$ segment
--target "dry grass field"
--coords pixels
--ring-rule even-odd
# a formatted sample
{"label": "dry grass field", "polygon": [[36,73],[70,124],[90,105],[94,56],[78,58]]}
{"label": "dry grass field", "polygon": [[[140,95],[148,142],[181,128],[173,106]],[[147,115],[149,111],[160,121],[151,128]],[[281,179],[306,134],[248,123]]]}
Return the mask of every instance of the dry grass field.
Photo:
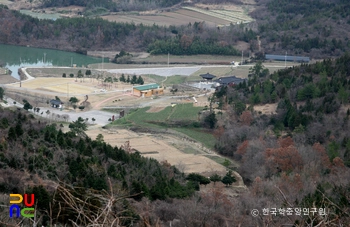
{"label": "dry grass field", "polygon": [[6,5],[11,3],[11,1],[5,0],[0,0],[0,4]]}
{"label": "dry grass field", "polygon": [[213,172],[226,173],[225,167],[208,158],[204,157],[201,153],[193,154],[184,153],[172,146],[174,144],[184,143],[185,142],[172,137],[164,137],[160,139],[151,134],[137,133],[127,130],[121,129],[111,131],[100,129],[95,129],[87,131],[87,133],[91,138],[95,138],[99,134],[103,134],[105,142],[109,143],[114,146],[119,146],[124,145],[126,141],[129,141],[130,147],[140,152],[143,156],[153,158],[159,161],[166,161],[175,166],[186,173],[196,172],[201,173],[211,173]]}
{"label": "dry grass field", "polygon": [[0,73],[0,84],[6,84],[18,82],[19,81],[10,75],[1,75]]}
{"label": "dry grass field", "polygon": [[[94,88],[92,83],[85,83],[75,82],[75,79],[69,78],[35,78],[37,79],[22,82],[22,87],[25,88],[33,89],[42,90],[42,89],[65,94],[69,93],[69,95],[74,95],[89,94],[94,92],[94,90],[98,90],[98,87]],[[18,87],[20,86],[17,82],[17,84],[10,85],[14,87]]]}
{"label": "dry grass field", "polygon": [[[48,78],[40,77],[32,80],[23,81],[21,87],[24,88],[35,90],[49,91],[58,93],[62,93],[62,96],[67,96],[68,92],[69,97],[74,96],[80,96],[89,94],[98,96],[110,92],[122,94],[125,93],[122,91],[130,90],[132,86],[130,84],[118,83],[114,83],[109,87],[102,86],[101,83],[94,79],[89,79],[85,78],[84,83],[81,79],[76,80],[73,78],[61,78],[57,77],[53,78]],[[18,83],[14,84],[10,84],[9,86],[14,87],[18,87],[21,85]],[[111,97],[111,94],[106,94],[106,97]],[[102,98],[97,98],[97,102]]]}

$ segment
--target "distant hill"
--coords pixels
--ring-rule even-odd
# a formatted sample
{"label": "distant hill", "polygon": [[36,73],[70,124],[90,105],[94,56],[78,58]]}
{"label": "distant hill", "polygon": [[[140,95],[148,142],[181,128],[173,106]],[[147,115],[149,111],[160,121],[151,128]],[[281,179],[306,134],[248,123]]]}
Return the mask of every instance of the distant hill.
{"label": "distant hill", "polygon": [[139,10],[146,10],[172,6],[183,1],[181,0],[137,0],[133,1],[115,0],[109,1],[111,0],[42,0],[42,7],[61,7],[74,5],[79,6],[88,7],[86,8],[102,7],[112,11]]}
{"label": "distant hill", "polygon": [[[262,50],[268,53],[278,53],[283,54],[287,51],[292,55],[307,55],[316,58],[323,58],[329,56],[339,56],[346,51],[350,51],[350,41],[348,37],[350,37],[350,2],[346,0],[334,0],[330,1],[326,0],[292,1],[287,0],[259,0],[257,3],[257,9],[250,15],[257,20],[259,27],[256,35],[260,35],[262,42]],[[255,43],[254,49],[256,52],[257,48]]]}
{"label": "distant hill", "polygon": [[[198,22],[182,26],[170,26],[165,28],[161,26],[141,26],[133,24],[126,24],[106,23],[99,19],[85,18],[60,19],[55,22],[41,21],[6,10],[0,15],[4,22],[0,24],[0,42],[18,45],[27,45],[82,52],[89,50],[123,49],[129,51],[148,51],[154,54],[166,53],[177,54],[224,54],[235,55],[239,54],[232,47],[243,41],[248,51],[255,53],[259,52],[257,36],[260,36],[261,44],[261,52],[272,54],[304,55],[316,59],[321,59],[329,57],[338,57],[350,50],[350,2],[345,0],[334,0],[330,1],[322,0],[299,1],[277,0],[257,0],[255,4],[249,4],[256,9],[250,15],[257,21],[247,24],[232,24],[226,27],[214,28],[206,26],[205,22]],[[71,5],[77,5],[86,7],[86,15],[94,15],[105,14],[111,11],[136,11],[154,9],[161,9],[172,10],[168,7],[181,5],[181,1],[177,0],[169,1],[160,0],[146,1],[110,1],[104,0],[100,1],[90,0],[43,0],[43,7],[55,7]],[[244,8],[246,3],[238,0],[228,1],[221,1],[208,0],[204,1],[192,1],[192,3],[207,3],[220,4],[224,3],[239,4]]]}

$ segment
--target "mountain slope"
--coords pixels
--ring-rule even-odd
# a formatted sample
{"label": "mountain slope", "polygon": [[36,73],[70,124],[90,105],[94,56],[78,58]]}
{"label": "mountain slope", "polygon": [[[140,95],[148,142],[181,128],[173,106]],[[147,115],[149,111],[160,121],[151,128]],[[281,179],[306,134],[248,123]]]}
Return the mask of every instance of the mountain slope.
{"label": "mountain slope", "polygon": [[350,34],[350,2],[345,0],[335,0],[329,1],[321,0],[299,1],[277,0],[259,0],[257,10],[251,14],[257,21],[259,25],[259,29],[258,33],[261,37],[263,50],[268,53],[275,53],[284,54],[287,50],[289,55],[306,55],[315,58],[323,58],[329,56],[339,56],[350,48],[350,41],[348,38]]}

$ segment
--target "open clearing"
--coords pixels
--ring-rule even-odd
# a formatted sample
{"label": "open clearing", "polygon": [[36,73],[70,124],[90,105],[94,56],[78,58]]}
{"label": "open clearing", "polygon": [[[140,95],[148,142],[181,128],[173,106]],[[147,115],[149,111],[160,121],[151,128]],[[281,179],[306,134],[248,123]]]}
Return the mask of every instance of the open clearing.
{"label": "open clearing", "polygon": [[[240,61],[241,57],[237,56],[205,55],[179,55],[181,56],[173,55],[169,55],[169,62],[171,66],[171,67],[175,64],[218,64],[229,65],[231,61]],[[168,55],[146,55],[142,56],[135,56],[132,60],[133,62],[142,64],[144,62],[156,64],[165,64],[165,67],[166,66],[168,59]]]}
{"label": "open clearing", "polygon": [[[62,70],[66,70],[66,74],[70,73],[70,69],[46,69],[40,72],[42,76],[50,74],[51,78],[41,77],[28,81],[22,81],[22,88],[35,92],[45,91],[60,92],[63,98],[67,97],[67,92],[69,88],[69,96],[76,94],[89,94],[89,101],[94,110],[108,106],[114,108],[101,119],[105,121],[112,115],[117,115],[118,110],[128,107],[134,110],[121,119],[114,122],[105,129],[93,127],[88,133],[92,138],[96,138],[97,134],[102,133],[106,141],[114,145],[121,146],[128,140],[132,148],[140,152],[143,156],[155,158],[160,161],[166,160],[186,173],[197,172],[208,175],[213,172],[225,173],[226,169],[223,165],[224,158],[214,153],[215,137],[210,133],[200,128],[196,128],[191,122],[198,120],[200,112],[207,101],[207,96],[197,97],[198,104],[193,106],[193,100],[180,93],[185,97],[173,97],[167,96],[154,99],[135,97],[124,91],[132,88],[131,84],[114,83],[110,89],[106,92],[94,93],[95,90],[100,89],[101,82],[93,79],[85,78],[85,82],[71,78],[62,78]],[[206,66],[147,68],[137,68],[143,65],[127,65],[131,68],[134,67],[139,71],[147,82],[155,81],[159,83],[164,79],[167,84],[175,84],[200,79],[199,75],[208,72],[218,76],[229,75],[236,75],[244,78],[248,76],[249,69],[252,65],[233,67],[229,65],[223,66],[214,65]],[[284,67],[284,63],[268,63],[264,65],[272,71]],[[186,76],[170,76],[166,78],[167,75],[180,74],[178,73],[186,71]],[[185,127],[177,127],[178,121],[182,121],[183,124],[190,124]],[[263,106],[262,113],[270,113],[273,108],[271,110]],[[161,76],[153,76],[162,70],[168,73]],[[90,119],[97,116],[97,111],[91,115],[84,117]],[[17,89],[20,84],[9,85],[13,89]],[[119,77],[114,70],[109,70],[111,74]],[[108,64],[108,66],[121,67],[121,65]],[[171,103],[179,103],[171,108]],[[82,101],[84,97],[78,97]],[[127,130],[132,127],[133,131]],[[136,73],[133,70],[130,74]],[[168,89],[164,90],[169,94]],[[232,161],[232,166],[236,166]],[[85,111],[80,112],[84,115]],[[146,71],[149,70],[149,76]]]}
{"label": "open clearing", "polygon": [[[41,90],[46,90],[67,94],[67,91],[68,92],[70,96],[75,95],[80,95],[93,93],[94,91],[100,89],[98,88],[97,87],[97,83],[95,83],[96,87],[94,89],[94,85],[90,83],[84,83],[76,82],[75,83],[75,79],[69,78],[35,78],[37,79],[22,82],[22,88],[25,88]],[[15,87],[20,87],[19,83],[16,83],[16,84],[9,85]]]}
{"label": "open clearing", "polygon": [[248,10],[243,8],[239,6],[231,5],[209,5],[199,4],[193,7],[183,7],[179,9],[172,11],[156,10],[158,11],[141,12],[136,14],[134,13],[118,13],[102,16],[102,18],[110,21],[119,22],[126,22],[138,24],[152,25],[156,24],[162,26],[167,26],[174,25],[178,26],[182,25],[193,24],[196,22],[202,22],[204,21],[207,26],[228,26],[231,24],[247,23],[254,20],[248,15]]}
{"label": "open clearing", "polygon": [[199,66],[194,66],[190,67],[178,67],[158,68],[151,68],[131,69],[116,69],[108,70],[108,72],[113,73],[120,73],[142,75],[149,74],[153,74],[161,76],[162,76],[183,75],[188,76],[197,71],[202,67]]}
{"label": "open clearing", "polygon": [[153,158],[159,161],[167,161],[186,173],[196,172],[201,173],[206,173],[217,172],[222,174],[226,173],[226,168],[212,160],[207,158],[201,154],[185,154],[168,143],[184,143],[182,140],[178,141],[176,138],[164,137],[158,140],[157,135],[138,133],[123,129],[113,130],[94,129],[86,132],[91,138],[95,138],[100,133],[104,135],[104,141],[114,146],[119,146],[124,145],[126,141],[129,141],[131,148],[132,148],[140,152],[143,156]]}

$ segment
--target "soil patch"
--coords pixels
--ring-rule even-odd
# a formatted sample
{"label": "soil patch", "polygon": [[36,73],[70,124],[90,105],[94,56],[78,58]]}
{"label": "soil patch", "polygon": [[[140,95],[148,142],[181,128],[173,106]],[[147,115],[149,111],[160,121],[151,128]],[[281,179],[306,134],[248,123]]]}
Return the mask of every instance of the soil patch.
{"label": "soil patch", "polygon": [[165,110],[165,106],[163,107],[157,107],[153,106],[148,110],[145,112],[150,113],[154,113],[162,111],[164,108]]}
{"label": "soil patch", "polygon": [[276,113],[277,105],[279,104],[275,103],[273,104],[269,104],[258,106],[254,106],[254,110],[258,112],[259,113],[269,115],[274,114]]}
{"label": "soil patch", "polygon": [[0,84],[6,84],[18,82],[19,80],[16,79],[10,75],[0,75]]}

